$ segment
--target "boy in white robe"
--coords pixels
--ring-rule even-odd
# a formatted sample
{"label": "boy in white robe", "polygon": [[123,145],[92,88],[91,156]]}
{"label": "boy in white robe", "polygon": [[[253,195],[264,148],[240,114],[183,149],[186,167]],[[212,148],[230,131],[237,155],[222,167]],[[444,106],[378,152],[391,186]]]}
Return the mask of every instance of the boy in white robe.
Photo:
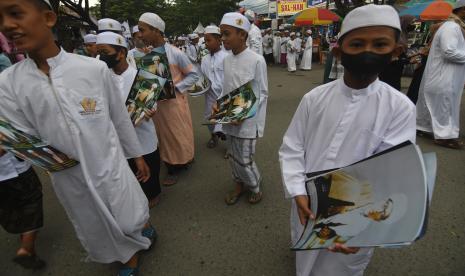
{"label": "boy in white robe", "polygon": [[[129,65],[126,59],[128,46],[126,40],[120,35],[110,32],[103,32],[98,35],[97,40],[97,46],[100,59],[104,61],[111,70],[112,76],[119,91],[122,101],[126,101],[130,92],[137,75],[137,70]],[[145,194],[149,202],[149,208],[153,208],[158,203],[161,190],[159,178],[160,166],[160,157],[158,149],[158,140],[154,124],[150,117],[146,117],[146,119],[136,126],[135,130],[142,148],[144,158],[150,169],[150,178],[145,182],[140,182],[141,187]],[[128,159],[129,164],[134,173],[138,172],[133,159]]]}
{"label": "boy in white robe", "polygon": [[288,70],[290,72],[296,72],[296,61],[298,53],[296,35],[293,31],[290,35],[290,40],[288,40],[286,44],[287,52],[287,57],[286,55]]}
{"label": "boy in white robe", "polygon": [[285,31],[281,33],[281,38],[280,42],[281,46],[280,51],[281,55],[280,59],[280,63],[284,66],[286,66],[287,62],[287,43],[290,39],[289,36],[289,32],[290,31],[286,30]]}
{"label": "boy in white robe", "polygon": [[280,64],[281,54],[281,33],[278,31],[274,34],[273,39],[273,51],[274,63],[276,64]]}
{"label": "boy in white robe", "polygon": [[301,70],[311,70],[312,68],[312,63],[313,45],[312,31],[307,29],[307,39],[305,43],[304,51],[302,59],[300,66]]}
{"label": "boy in white robe", "polygon": [[[86,250],[91,260],[102,263],[120,262],[125,264],[120,271],[121,276],[137,272],[138,260],[137,252],[149,248],[151,244],[150,238],[143,235],[143,230],[148,228],[149,213],[147,200],[140,187],[137,180],[146,181],[151,174],[142,156],[142,150],[121,98],[112,96],[118,89],[114,84],[107,66],[99,60],[67,53],[56,46],[52,31],[57,19],[56,15],[51,9],[50,2],[37,0],[1,0],[0,5],[0,31],[16,44],[18,50],[27,52],[29,58],[5,70],[0,76],[0,115],[10,121],[13,126],[29,134],[38,136],[69,156],[79,161],[79,165],[63,171],[51,174],[53,186],[58,198],[65,209],[75,229],[77,236]],[[125,158],[136,158],[138,170],[136,179]],[[20,17],[14,16],[17,12],[25,15]]]}
{"label": "boy in white robe", "polygon": [[269,29],[266,29],[265,34],[263,37],[263,50],[265,58],[266,61],[268,65],[271,65],[273,62],[273,40],[274,40],[271,33],[271,28],[267,28]]}
{"label": "boy in white robe", "polygon": [[297,52],[296,57],[296,64],[300,64],[302,53],[302,46],[303,40],[302,40],[300,32],[298,32],[296,33],[295,44]]}
{"label": "boy in white robe", "polygon": [[255,13],[251,10],[247,10],[244,15],[249,21],[251,25],[250,24],[250,29],[248,35],[246,44],[249,48],[250,49],[259,55],[263,55],[263,40],[262,35],[260,30],[255,24]]}
{"label": "boy in white robe", "polygon": [[228,55],[224,61],[224,85],[221,97],[227,95],[236,89],[250,82],[258,103],[256,115],[237,124],[223,125],[223,131],[228,135],[229,151],[228,149],[230,163],[233,173],[233,179],[235,183],[235,190],[227,194],[225,200],[228,205],[235,204],[243,193],[250,191],[248,200],[252,205],[260,202],[262,195],[260,188],[261,177],[254,159],[257,138],[262,137],[264,132],[268,92],[267,69],[266,63],[263,56],[257,54],[246,46],[247,34],[250,28],[250,23],[244,16],[239,13],[228,13],[224,15],[220,25],[223,43],[226,50],[231,50],[232,54]]}
{"label": "boy in white robe", "polygon": [[[291,225],[291,235],[294,242],[299,238],[307,220],[316,218],[309,208],[309,200],[305,187],[306,173],[342,167],[363,159],[408,140],[415,142],[415,108],[405,95],[386,84],[378,80],[377,76],[392,59],[399,55],[401,49],[397,43],[401,29],[398,14],[392,7],[383,5],[367,5],[351,11],[344,20],[339,41],[340,47],[334,52],[341,58],[346,70],[345,78],[318,87],[304,96],[283,139],[283,143],[279,153],[286,198],[292,198]],[[308,276],[331,275],[331,276],[362,275],[370,260],[373,250],[369,248],[348,248],[340,243],[329,250],[303,251],[296,253],[296,274]]]}
{"label": "boy in white robe", "polygon": [[[218,98],[220,97],[223,90],[224,70],[223,65],[224,59],[229,53],[222,48],[220,29],[216,26],[207,26],[205,29],[205,41],[206,47],[209,51],[211,53],[202,59],[201,69],[203,74],[208,78],[211,84],[211,88],[205,95],[205,109],[204,116],[206,120],[211,115],[212,109]],[[208,125],[211,137],[207,144],[207,148],[214,148],[218,145],[218,137],[225,139],[225,137],[222,131],[222,126],[219,124],[215,125]]]}
{"label": "boy in white robe", "polygon": [[459,140],[460,124],[460,109],[465,79],[465,1],[461,0],[456,2],[453,12],[448,20],[439,28],[434,37],[432,43],[424,73],[421,83],[419,96],[417,104],[417,129],[420,131],[434,134],[435,143],[439,145],[454,149],[459,149],[463,147],[463,142]]}
{"label": "boy in white robe", "polygon": [[88,34],[84,36],[84,47],[86,54],[90,57],[94,57],[94,59],[97,55],[96,42],[96,35],[94,34]]}
{"label": "boy in white robe", "polygon": [[189,37],[189,43],[186,50],[186,53],[189,58],[190,62],[196,66],[198,66],[198,56],[200,49],[199,44],[198,46],[199,38],[198,34],[190,34]]}
{"label": "boy in white robe", "polygon": [[142,39],[138,26],[134,26],[133,29],[132,39],[134,46],[134,48],[128,51],[128,56],[127,60],[130,66],[131,66],[137,70],[137,66],[135,62],[135,57],[144,55],[150,52],[151,51],[150,47],[146,47]]}

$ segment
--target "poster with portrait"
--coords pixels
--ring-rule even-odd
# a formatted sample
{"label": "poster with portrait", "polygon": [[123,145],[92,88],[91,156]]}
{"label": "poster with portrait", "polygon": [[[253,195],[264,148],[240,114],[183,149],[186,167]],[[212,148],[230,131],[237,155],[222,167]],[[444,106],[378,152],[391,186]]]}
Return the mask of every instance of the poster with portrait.
{"label": "poster with portrait", "polygon": [[156,75],[142,69],[139,69],[126,101],[126,106],[128,110],[132,123],[136,126],[140,125],[143,121],[145,117],[146,112],[154,108],[157,102],[163,94],[163,88],[165,84],[166,80]]}
{"label": "poster with portrait", "polygon": [[0,118],[0,148],[1,148],[14,154],[18,158],[31,163],[31,164],[50,172],[58,172],[75,166],[79,164],[79,162],[70,158],[65,154],[46,143],[38,137],[27,134],[13,127],[7,120]]}
{"label": "poster with portrait", "polygon": [[135,59],[137,68],[145,71],[155,75],[165,80],[159,100],[167,100],[176,98],[175,87],[172,78],[168,60],[166,53],[160,53],[155,51],[151,51],[151,52],[147,54],[140,52],[135,53],[134,58]]}
{"label": "poster with portrait", "polygon": [[230,124],[239,123],[247,119],[255,116],[257,111],[258,105],[258,101],[255,95],[250,82],[249,82],[236,89],[227,95],[224,96],[217,100],[217,111],[212,114],[207,120],[206,124]]}
{"label": "poster with portrait", "polygon": [[436,158],[434,154],[423,155],[415,144],[408,142],[346,167],[321,173],[317,172],[310,174],[306,186],[307,192],[309,196],[310,208],[316,216],[315,220],[309,220],[300,238],[293,245],[291,249],[296,250],[310,250],[328,248],[337,243],[350,247],[384,247],[404,245],[408,245],[422,236],[426,225],[429,203],[434,184],[436,165]]}

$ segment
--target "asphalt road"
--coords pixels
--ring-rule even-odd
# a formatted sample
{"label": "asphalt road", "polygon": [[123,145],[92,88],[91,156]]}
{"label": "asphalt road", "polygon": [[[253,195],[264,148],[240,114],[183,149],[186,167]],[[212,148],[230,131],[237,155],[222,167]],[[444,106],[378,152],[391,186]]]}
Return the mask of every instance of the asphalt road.
{"label": "asphalt road", "polygon": [[[223,157],[225,150],[224,143],[212,151],[205,147],[209,134],[202,124],[203,98],[191,98],[192,117],[194,121],[196,148],[196,160],[191,170],[185,173],[178,184],[163,191],[160,205],[151,211],[151,220],[159,232],[159,241],[153,250],[144,256],[141,271],[142,275],[294,275],[294,255],[289,249],[290,242],[289,217],[290,202],[284,199],[278,160],[278,151],[283,135],[302,96],[320,83],[322,78],[322,66],[317,66],[313,71],[291,74],[278,67],[269,68],[269,86],[270,94],[265,137],[258,142],[256,160],[264,178],[263,186],[264,198],[260,205],[250,206],[244,197],[236,206],[226,206],[223,200],[224,194],[233,187],[228,163]],[[465,275],[465,183],[465,152],[436,147],[431,140],[419,137],[418,141],[425,152],[436,151],[439,161],[438,176],[432,204],[428,233],[426,237],[411,246],[398,249],[377,249],[365,275]],[[62,207],[58,202],[46,176],[42,174],[44,189],[45,223],[38,242],[38,254],[49,263],[46,269],[32,273],[23,270],[9,260],[14,256],[19,238],[0,230],[0,275],[115,275],[118,266],[90,263],[85,261],[86,256]],[[465,108],[462,108],[462,130],[465,129]]]}

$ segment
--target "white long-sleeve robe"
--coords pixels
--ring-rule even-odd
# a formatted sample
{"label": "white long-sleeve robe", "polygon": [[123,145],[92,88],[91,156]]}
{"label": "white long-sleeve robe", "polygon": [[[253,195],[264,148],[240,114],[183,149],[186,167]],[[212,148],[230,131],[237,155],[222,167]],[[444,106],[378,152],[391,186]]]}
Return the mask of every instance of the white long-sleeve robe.
{"label": "white long-sleeve robe", "polygon": [[265,36],[263,38],[263,53],[266,55],[272,54],[273,52],[273,37],[269,34],[265,34]]}
{"label": "white long-sleeve robe", "polygon": [[259,103],[256,115],[253,117],[245,120],[239,125],[223,125],[223,131],[227,134],[240,138],[254,139],[259,137],[263,137],[266,118],[266,112],[268,96],[268,90],[267,67],[264,58],[249,49],[246,49],[237,55],[231,54],[224,59],[224,82],[223,91],[221,96],[225,96],[234,90],[251,81],[251,85],[255,95]]}
{"label": "white long-sleeve robe", "polygon": [[[135,129],[138,138],[141,145],[143,155],[147,155],[156,151],[158,146],[158,140],[155,128],[154,122],[151,120],[143,120]],[[112,76],[115,81],[116,86],[119,88],[120,96],[122,97],[122,101],[125,102],[129,94],[133,84],[137,75],[137,70],[130,66],[120,75],[118,75],[112,72]]]}
{"label": "white long-sleeve robe", "polygon": [[[343,80],[338,80],[316,88],[304,96],[296,112],[284,137],[279,153],[280,162],[286,198],[293,198],[299,195],[306,195],[305,183],[306,173],[342,167],[363,159],[407,140],[414,142],[416,137],[415,122],[415,107],[406,96],[381,81],[377,80],[365,89],[359,90],[354,90],[346,86]],[[324,251],[302,251],[296,253],[296,263],[297,275],[330,275],[334,276],[357,275],[364,270],[370,259],[372,249],[361,249],[356,255],[346,255]],[[291,224],[291,236],[295,243],[304,229],[298,218],[296,202],[292,199]]]}
{"label": "white long-sleeve robe", "polygon": [[78,166],[52,174],[52,183],[58,198],[65,209],[75,229],[77,236],[88,253],[91,260],[103,263],[126,262],[138,251],[148,248],[151,242],[140,234],[149,217],[147,200],[136,178],[129,167],[126,159],[143,155],[141,148],[121,97],[113,96],[118,92],[106,64],[96,59],[66,53],[62,50],[57,56],[47,60],[50,67],[50,78],[41,72],[31,59],[27,59],[4,71],[0,76],[0,115],[10,121],[13,126],[29,134],[37,135],[61,151],[81,162]]}
{"label": "white long-sleeve robe", "polygon": [[[220,96],[223,90],[224,74],[224,61],[225,57],[230,54],[226,50],[222,49],[213,55],[209,54],[203,58],[201,66],[202,73],[207,77],[211,84],[211,88],[205,95],[205,103],[204,118],[207,119],[211,115],[212,111],[213,105]],[[211,130],[214,132],[221,132],[223,127],[219,124],[217,124]]]}
{"label": "white long-sleeve robe", "polygon": [[192,64],[197,64],[198,52],[200,50],[198,45],[195,45],[191,43],[189,43],[186,49],[186,55],[187,55],[189,59]]}
{"label": "white long-sleeve robe", "polygon": [[309,36],[305,44],[305,47],[300,67],[303,70],[311,70],[312,68],[312,62],[313,44],[313,40],[311,36]]}
{"label": "white long-sleeve robe", "polygon": [[281,53],[281,37],[276,35],[273,38],[273,56],[276,64],[278,64],[280,63]]}
{"label": "white long-sleeve robe", "polygon": [[246,44],[251,50],[260,55],[263,55],[263,47],[261,31],[260,30],[256,25],[252,23],[249,31],[248,36],[246,43]]}
{"label": "white long-sleeve robe", "polygon": [[293,72],[296,71],[297,68],[296,68],[297,50],[297,40],[295,39],[293,40],[291,40],[287,41],[286,48],[287,46],[287,57],[286,55],[287,60],[288,70],[289,72]]}
{"label": "white long-sleeve robe", "polygon": [[426,66],[420,87],[419,96],[417,104],[417,128],[422,131],[433,132],[436,139],[454,139],[459,137],[459,125],[461,98],[465,81],[465,40],[460,27],[457,23],[449,21],[443,24],[436,33],[432,43]]}

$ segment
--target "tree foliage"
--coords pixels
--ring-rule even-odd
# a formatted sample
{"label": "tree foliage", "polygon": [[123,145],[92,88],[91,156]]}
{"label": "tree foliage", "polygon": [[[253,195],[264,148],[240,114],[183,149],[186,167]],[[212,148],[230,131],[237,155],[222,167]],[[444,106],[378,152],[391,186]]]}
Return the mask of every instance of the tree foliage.
{"label": "tree foliage", "polygon": [[[63,18],[76,20],[84,22],[88,24],[92,28],[96,28],[95,22],[91,18],[90,7],[89,0],[50,0],[51,3],[56,13]],[[65,13],[61,7],[60,9],[60,4],[65,7],[69,10],[75,14],[69,13]]]}
{"label": "tree foliage", "polygon": [[[334,0],[334,1],[336,8],[336,13],[342,17],[343,17],[353,9],[367,4],[368,1],[362,0]],[[373,4],[379,5],[383,4],[390,5],[394,5],[396,1],[397,0],[373,0]],[[329,0],[327,2],[327,7],[329,4]]]}
{"label": "tree foliage", "polygon": [[200,22],[205,25],[212,23],[218,24],[224,13],[237,10],[239,0],[217,0],[213,1],[199,0],[181,0],[171,1],[149,0],[100,0],[99,17],[109,17],[121,21],[128,20],[131,25],[137,24],[138,19],[143,12],[153,12],[159,15],[166,22],[166,32],[169,34],[178,34],[190,32]]}

